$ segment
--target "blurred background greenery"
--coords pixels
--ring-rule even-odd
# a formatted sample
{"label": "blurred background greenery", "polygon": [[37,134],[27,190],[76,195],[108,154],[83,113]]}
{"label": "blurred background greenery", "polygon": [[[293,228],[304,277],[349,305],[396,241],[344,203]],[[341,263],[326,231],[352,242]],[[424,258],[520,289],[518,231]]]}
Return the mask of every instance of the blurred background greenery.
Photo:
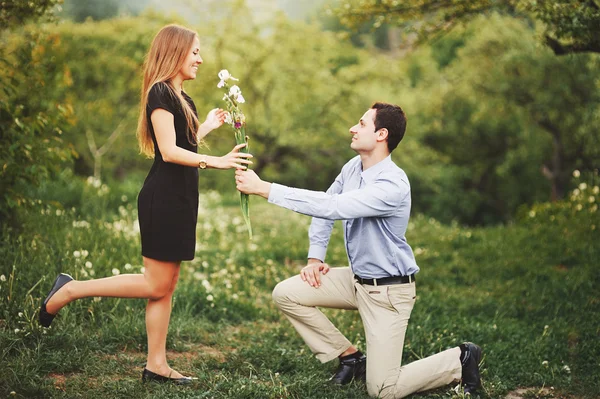
{"label": "blurred background greenery", "polygon": [[[454,220],[471,226],[511,222],[520,206],[563,198],[573,187],[572,174],[577,168],[583,175],[597,173],[600,157],[599,14],[596,2],[473,1],[434,6],[434,2],[352,2],[317,0],[300,2],[280,0],[178,2],[97,0],[84,2],[49,0],[35,3],[14,0],[2,12],[0,91],[2,156],[0,210],[8,218],[15,206],[27,205],[26,187],[45,179],[57,179],[66,168],[82,179],[92,176],[104,182],[134,180],[141,183],[151,161],[139,156],[135,136],[142,62],[154,34],[166,23],[182,23],[199,31],[204,62],[197,80],[185,83],[202,115],[221,104],[216,75],[223,67],[239,78],[245,95],[252,151],[256,156],[255,170],[266,179],[312,189],[324,190],[351,155],[348,130],[374,100],[397,103],[406,110],[410,122],[405,140],[392,157],[408,174],[413,185],[414,209],[446,222]],[[217,156],[233,146],[232,135],[225,127],[207,137],[208,152]],[[232,179],[216,171],[201,174],[201,187],[233,193]]]}

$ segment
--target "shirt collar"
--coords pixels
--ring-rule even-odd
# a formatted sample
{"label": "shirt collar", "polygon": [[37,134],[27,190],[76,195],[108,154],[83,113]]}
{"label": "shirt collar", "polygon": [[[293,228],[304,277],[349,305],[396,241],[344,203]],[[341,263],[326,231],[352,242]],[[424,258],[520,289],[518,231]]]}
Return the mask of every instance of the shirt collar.
{"label": "shirt collar", "polygon": [[391,154],[376,164],[364,171],[362,171],[362,162],[358,164],[361,171],[361,176],[365,183],[372,183],[381,171],[387,168],[392,162],[391,158]]}

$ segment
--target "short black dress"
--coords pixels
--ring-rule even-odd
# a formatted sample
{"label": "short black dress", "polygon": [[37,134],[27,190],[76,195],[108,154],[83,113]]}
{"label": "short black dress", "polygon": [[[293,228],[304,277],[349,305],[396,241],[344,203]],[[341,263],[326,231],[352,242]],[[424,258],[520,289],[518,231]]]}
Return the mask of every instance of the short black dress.
{"label": "short black dress", "polygon": [[[189,143],[187,122],[179,101],[164,82],[154,84],[149,93],[147,107],[147,121],[154,144],[155,158],[151,168],[138,197],[138,214],[141,236],[142,256],[163,261],[172,261],[193,260],[195,253],[196,229],[198,210],[198,168],[164,162],[158,146],[151,120],[151,115],[154,110],[160,108],[173,114],[177,146],[193,152],[197,152],[197,145]],[[190,97],[182,93],[196,115],[195,105]]]}

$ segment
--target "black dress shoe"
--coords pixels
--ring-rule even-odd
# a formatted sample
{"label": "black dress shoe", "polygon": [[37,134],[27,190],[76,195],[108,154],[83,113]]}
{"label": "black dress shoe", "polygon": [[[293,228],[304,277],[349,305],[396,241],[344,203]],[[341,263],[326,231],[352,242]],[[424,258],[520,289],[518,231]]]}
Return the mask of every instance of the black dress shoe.
{"label": "black dress shoe", "polygon": [[55,280],[52,288],[50,292],[42,304],[40,309],[39,316],[39,320],[40,324],[44,327],[49,327],[53,320],[56,315],[55,314],[51,314],[46,311],[46,306],[48,302],[57,291],[61,288],[67,283],[73,280],[71,276],[67,274],[61,273]]}
{"label": "black dress shoe", "polygon": [[191,377],[173,378],[168,377],[157,374],[144,368],[142,375],[142,382],[145,383],[150,381],[160,383],[172,383],[176,385],[186,385],[191,384],[193,379]]}
{"label": "black dress shoe", "polygon": [[472,394],[480,387],[481,383],[479,365],[482,355],[482,350],[478,345],[468,342],[464,343],[466,356],[462,368],[462,383],[464,391],[464,394]]}
{"label": "black dress shoe", "polygon": [[349,383],[354,379],[359,379],[364,381],[366,378],[366,364],[367,358],[363,355],[359,358],[353,358],[341,360],[338,368],[335,373],[330,379],[330,383],[337,385],[345,385]]}

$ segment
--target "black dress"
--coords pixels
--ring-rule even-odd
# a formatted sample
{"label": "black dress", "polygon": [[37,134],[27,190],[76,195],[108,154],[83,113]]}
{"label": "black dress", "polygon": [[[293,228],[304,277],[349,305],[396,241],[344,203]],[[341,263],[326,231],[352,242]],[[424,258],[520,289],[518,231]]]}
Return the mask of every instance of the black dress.
{"label": "black dress", "polygon": [[[141,236],[142,256],[163,261],[172,261],[193,260],[195,252],[196,229],[198,210],[198,168],[165,162],[159,150],[151,120],[152,111],[161,108],[173,114],[177,146],[197,153],[197,146],[189,142],[186,118],[177,99],[165,83],[157,83],[150,90],[147,106],[147,120],[154,145],[155,155],[153,164],[138,197],[138,214]],[[191,98],[187,94],[182,93],[196,115],[196,108]]]}

